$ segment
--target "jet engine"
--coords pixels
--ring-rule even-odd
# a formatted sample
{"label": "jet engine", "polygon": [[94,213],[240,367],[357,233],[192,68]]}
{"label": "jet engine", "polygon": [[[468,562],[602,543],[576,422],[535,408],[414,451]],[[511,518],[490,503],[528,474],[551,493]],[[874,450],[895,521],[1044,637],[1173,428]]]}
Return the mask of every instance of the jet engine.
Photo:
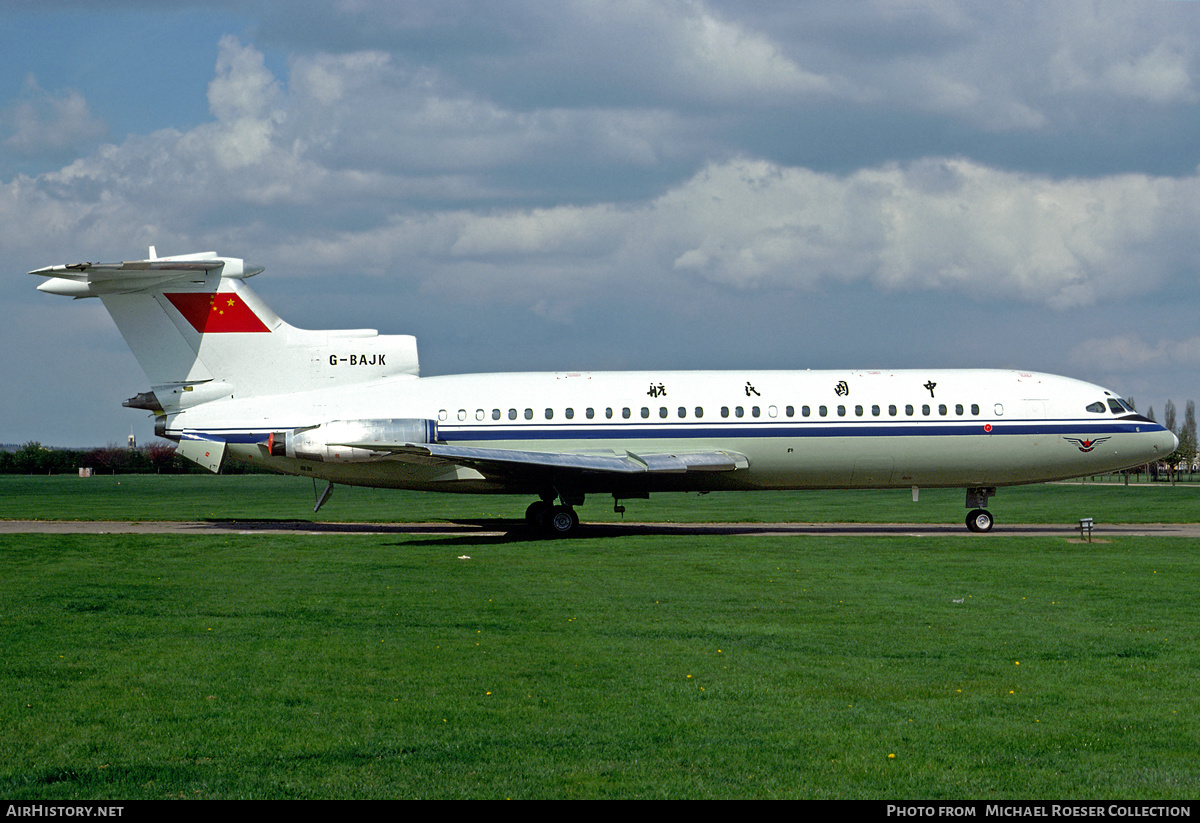
{"label": "jet engine", "polygon": [[337,420],[310,427],[274,432],[268,437],[267,449],[271,455],[316,461],[337,463],[360,462],[384,457],[407,445],[433,443],[437,441],[437,422],[429,419],[367,419],[363,420]]}

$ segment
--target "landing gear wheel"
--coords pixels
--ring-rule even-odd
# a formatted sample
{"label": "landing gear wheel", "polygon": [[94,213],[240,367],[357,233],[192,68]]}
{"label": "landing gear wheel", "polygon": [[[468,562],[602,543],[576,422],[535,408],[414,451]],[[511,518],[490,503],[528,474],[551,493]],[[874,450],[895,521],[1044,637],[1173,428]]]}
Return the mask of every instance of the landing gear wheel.
{"label": "landing gear wheel", "polygon": [[548,526],[552,508],[551,504],[542,500],[538,500],[529,505],[526,511],[525,516],[526,523],[529,527],[541,529]]}
{"label": "landing gear wheel", "polygon": [[550,512],[548,523],[551,533],[557,536],[566,536],[572,534],[577,528],[579,524],[578,516],[572,507],[566,506],[556,506]]}
{"label": "landing gear wheel", "polygon": [[968,514],[966,518],[966,526],[970,531],[982,533],[990,531],[994,522],[991,514],[986,509],[975,509]]}

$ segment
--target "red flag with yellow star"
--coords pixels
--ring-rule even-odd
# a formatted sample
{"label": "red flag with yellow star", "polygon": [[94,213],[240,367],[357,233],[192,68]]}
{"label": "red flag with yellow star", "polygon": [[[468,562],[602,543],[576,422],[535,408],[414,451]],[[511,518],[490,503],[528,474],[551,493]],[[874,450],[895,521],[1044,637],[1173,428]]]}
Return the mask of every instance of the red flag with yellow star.
{"label": "red flag with yellow star", "polygon": [[237,294],[232,292],[217,293],[165,293],[164,295],[170,302],[200,334],[216,333],[257,333],[270,331]]}

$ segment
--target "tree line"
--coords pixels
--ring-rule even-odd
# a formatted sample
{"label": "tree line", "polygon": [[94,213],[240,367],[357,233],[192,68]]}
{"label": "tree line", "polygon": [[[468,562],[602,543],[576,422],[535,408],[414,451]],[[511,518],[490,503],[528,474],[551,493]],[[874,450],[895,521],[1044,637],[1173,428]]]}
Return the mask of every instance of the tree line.
{"label": "tree line", "polygon": [[[33,440],[13,450],[0,449],[0,474],[76,474],[81,469],[91,469],[93,474],[162,474],[207,473],[207,470],[176,454],[175,444],[165,441],[156,441],[146,446],[134,448],[116,445],[87,449],[51,448]],[[237,474],[252,470],[243,464],[231,461],[229,465],[222,469],[222,473]]]}
{"label": "tree line", "polygon": [[[1181,425],[1177,418],[1177,408],[1172,400],[1167,400],[1163,410],[1163,418],[1162,425],[1178,437],[1179,444],[1175,452],[1163,459],[1167,470],[1173,475],[1178,471],[1191,471],[1196,459],[1200,443],[1197,436],[1197,426],[1195,402],[1191,400],[1186,401],[1183,421]],[[1158,422],[1152,406],[1147,409],[1145,416],[1151,420]],[[1133,399],[1129,397],[1128,402],[1135,408]]]}

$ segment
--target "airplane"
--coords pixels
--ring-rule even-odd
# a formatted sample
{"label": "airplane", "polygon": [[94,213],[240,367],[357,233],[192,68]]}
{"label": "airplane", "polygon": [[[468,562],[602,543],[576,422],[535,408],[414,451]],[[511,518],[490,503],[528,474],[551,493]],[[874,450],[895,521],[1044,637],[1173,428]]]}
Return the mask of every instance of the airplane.
{"label": "airplane", "polygon": [[576,532],[586,495],[611,495],[619,513],[622,501],[661,492],[880,488],[911,488],[915,502],[921,487],[965,487],[968,530],[987,533],[995,521],[986,506],[999,487],[1052,481],[1121,470],[1165,458],[1177,448],[1177,437],[1107,389],[1066,377],[1015,370],[929,370],[675,371],[501,373],[420,377],[416,341],[411,335],[381,335],[375,330],[301,330],[283,321],[245,283],[264,268],[210,252],[159,258],[151,245],[147,260],[50,266],[30,273],[45,278],[38,290],[74,298],[99,297],[145,372],[152,388],[123,402],[128,407],[152,411],[157,435],[175,441],[178,453],[216,473],[228,459],[313,479],[317,512],[337,484],[448,492],[517,494],[536,498],[525,513],[530,526],[561,537]]}

